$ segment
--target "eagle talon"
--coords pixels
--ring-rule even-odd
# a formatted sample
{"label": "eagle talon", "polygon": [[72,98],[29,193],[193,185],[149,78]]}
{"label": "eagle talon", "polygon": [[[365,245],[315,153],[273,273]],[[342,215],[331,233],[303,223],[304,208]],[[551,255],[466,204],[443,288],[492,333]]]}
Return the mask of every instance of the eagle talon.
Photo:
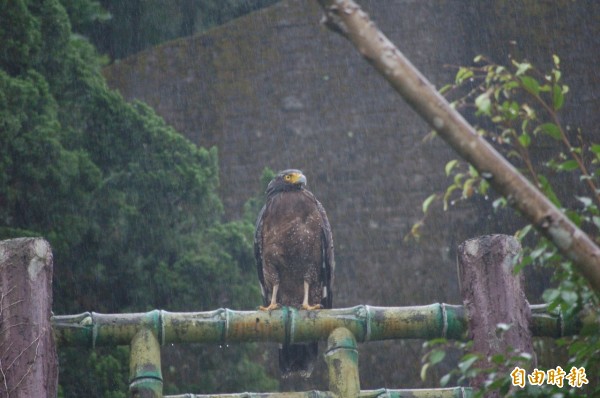
{"label": "eagle talon", "polygon": [[315,305],[313,306],[306,304],[302,304],[301,309],[306,310],[316,310],[323,309],[323,306],[320,304]]}
{"label": "eagle talon", "polygon": [[277,303],[273,303],[266,307],[262,306],[259,306],[259,310],[264,311],[269,311],[276,310],[282,307]]}

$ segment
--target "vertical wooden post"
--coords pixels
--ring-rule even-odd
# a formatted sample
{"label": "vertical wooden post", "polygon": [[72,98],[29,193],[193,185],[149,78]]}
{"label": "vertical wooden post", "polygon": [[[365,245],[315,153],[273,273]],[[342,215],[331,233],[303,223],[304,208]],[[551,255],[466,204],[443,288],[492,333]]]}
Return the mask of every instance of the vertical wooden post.
{"label": "vertical wooden post", "polygon": [[129,390],[131,398],[162,398],[162,388],[163,386],[161,368],[160,345],[157,338],[152,331],[146,328],[142,328],[136,333],[131,342],[130,363],[130,385]]}
{"label": "vertical wooden post", "polygon": [[354,398],[359,396],[360,386],[358,367],[358,354],[355,337],[347,328],[337,328],[331,332],[328,338],[328,346],[325,355],[325,360],[328,366],[329,382],[329,390],[337,397]]}
{"label": "vertical wooden post", "polygon": [[[523,273],[514,274],[513,269],[522,247],[516,238],[506,235],[488,235],[465,241],[458,248],[458,268],[461,293],[469,321],[469,337],[473,339],[473,350],[488,358],[496,354],[500,354],[509,357],[521,352],[530,353],[534,359],[534,353],[529,323],[531,317],[530,308],[522,288],[523,280]],[[512,369],[501,369],[484,359],[475,365],[481,368],[492,368],[496,371],[510,373]],[[485,374],[471,381],[471,387],[481,388],[485,378]],[[509,328],[499,327],[502,323]]]}
{"label": "vertical wooden post", "polygon": [[0,241],[0,397],[20,398],[37,397],[55,397],[57,393],[58,377],[58,366],[56,348],[50,322],[52,302],[52,252],[48,242],[40,238],[21,238]]}

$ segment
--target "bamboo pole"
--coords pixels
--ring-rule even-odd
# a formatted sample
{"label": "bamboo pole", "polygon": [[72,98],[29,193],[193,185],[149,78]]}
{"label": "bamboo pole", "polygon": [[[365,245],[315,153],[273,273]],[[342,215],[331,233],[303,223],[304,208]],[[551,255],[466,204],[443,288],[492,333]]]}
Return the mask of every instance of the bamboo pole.
{"label": "bamboo pole", "polygon": [[[203,312],[174,313],[161,310],[154,310],[146,313],[114,314],[85,313],[74,315],[53,316],[52,324],[57,343],[62,346],[89,346],[128,345],[139,330],[144,328],[152,331],[161,345],[175,343],[207,343],[224,344],[253,341],[296,342],[324,339],[337,327],[344,327],[350,330],[359,342],[399,339],[428,339],[440,337],[457,340],[463,339],[468,327],[463,306],[436,303],[431,305],[408,307],[377,307],[362,305],[348,308],[308,311],[285,307],[274,311],[237,311],[225,309]],[[586,325],[595,326],[595,320],[588,317],[565,319],[560,315],[547,313],[545,305],[533,305],[531,328],[534,336],[556,338],[576,334]]]}
{"label": "bamboo pole", "polygon": [[[470,398],[474,397],[474,393],[471,388],[463,387],[455,387],[451,388],[427,389],[389,389],[363,390],[359,392],[358,397],[363,398]],[[334,398],[333,392],[325,391],[318,391],[315,390],[311,391],[272,393],[260,393],[248,392],[228,394],[188,394],[164,396],[164,398]]]}
{"label": "bamboo pole", "polygon": [[129,392],[131,398],[163,398],[162,391],[163,386],[161,368],[160,344],[154,333],[149,329],[145,328],[141,328],[134,336],[131,341],[130,364],[130,381]]}
{"label": "bamboo pole", "polygon": [[462,306],[437,303],[425,306],[405,307],[375,307],[364,305],[347,308],[313,311],[306,311],[288,307],[273,311],[236,311],[224,308],[206,312],[184,312],[176,313],[160,310],[154,310],[147,313],[113,314],[86,313],[74,315],[53,316],[53,325],[57,340],[61,345],[80,346],[127,345],[140,328],[150,328],[162,344],[198,342],[224,344],[239,342],[260,341],[297,342],[324,339],[337,327],[347,327],[360,342],[385,339],[446,337],[450,339],[459,339],[466,328]]}
{"label": "bamboo pole", "polygon": [[329,390],[336,398],[353,398],[358,396],[360,391],[360,386],[358,366],[358,353],[356,340],[352,332],[343,327],[334,329],[328,338],[327,350],[324,355],[328,369],[329,379]]}
{"label": "bamboo pole", "polygon": [[388,38],[384,35],[353,0],[318,0],[325,12],[325,25],[346,37],[422,118],[434,128],[438,133],[458,154],[475,167],[497,192],[506,197],[510,205],[521,212],[540,232],[554,243],[561,253],[572,260],[578,270],[587,280],[596,292],[600,292],[600,248],[562,212],[531,183],[524,177],[482,137],[477,134],[475,130],[410,62]]}

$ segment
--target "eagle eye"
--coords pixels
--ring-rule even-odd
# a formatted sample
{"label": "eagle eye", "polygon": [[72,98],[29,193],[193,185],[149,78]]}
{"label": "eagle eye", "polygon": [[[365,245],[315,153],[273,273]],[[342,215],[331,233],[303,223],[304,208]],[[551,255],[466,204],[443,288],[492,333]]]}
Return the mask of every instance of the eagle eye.
{"label": "eagle eye", "polygon": [[286,181],[290,181],[292,177],[290,174],[288,174],[284,176],[284,178]]}

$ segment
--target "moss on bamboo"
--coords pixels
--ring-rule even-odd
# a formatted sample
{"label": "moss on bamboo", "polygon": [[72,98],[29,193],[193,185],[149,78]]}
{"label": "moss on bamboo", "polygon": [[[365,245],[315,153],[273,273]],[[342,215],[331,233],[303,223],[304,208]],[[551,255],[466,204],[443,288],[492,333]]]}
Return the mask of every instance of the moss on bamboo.
{"label": "moss on bamboo", "polygon": [[163,383],[162,379],[161,366],[160,345],[157,337],[151,329],[147,328],[142,328],[136,333],[131,341],[130,362],[130,385],[129,389],[131,397],[158,398],[162,398],[162,389]]}
{"label": "moss on bamboo", "polygon": [[[377,307],[362,305],[348,308],[314,311],[305,311],[287,307],[274,311],[236,311],[228,309],[219,309],[207,312],[194,312],[178,313],[156,310],[146,313],[112,314],[85,313],[74,315],[53,316],[52,322],[57,342],[64,346],[87,346],[128,345],[135,334],[142,328],[152,330],[161,344],[180,343],[211,343],[222,344],[253,341],[297,342],[324,339],[336,328],[344,327],[351,331],[358,342],[374,341],[390,339],[427,339],[441,337],[452,339],[462,339],[468,327],[466,317],[462,306],[437,303],[425,306],[403,307]],[[565,319],[558,314],[548,313],[545,306],[532,306],[532,321],[530,326],[534,336],[557,337],[575,334],[596,321],[583,316],[579,319]]]}

